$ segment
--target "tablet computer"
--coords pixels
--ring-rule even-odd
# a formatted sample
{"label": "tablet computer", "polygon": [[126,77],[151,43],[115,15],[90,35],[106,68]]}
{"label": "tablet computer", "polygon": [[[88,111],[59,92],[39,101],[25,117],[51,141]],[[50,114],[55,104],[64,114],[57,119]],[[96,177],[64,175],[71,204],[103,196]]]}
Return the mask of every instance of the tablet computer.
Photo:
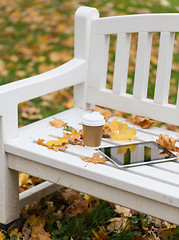
{"label": "tablet computer", "polygon": [[134,166],[147,164],[156,163],[167,161],[176,160],[177,156],[168,150],[164,147],[153,141],[149,142],[144,142],[132,144],[109,147],[101,148],[98,149],[99,153],[100,153],[119,167],[130,167]]}

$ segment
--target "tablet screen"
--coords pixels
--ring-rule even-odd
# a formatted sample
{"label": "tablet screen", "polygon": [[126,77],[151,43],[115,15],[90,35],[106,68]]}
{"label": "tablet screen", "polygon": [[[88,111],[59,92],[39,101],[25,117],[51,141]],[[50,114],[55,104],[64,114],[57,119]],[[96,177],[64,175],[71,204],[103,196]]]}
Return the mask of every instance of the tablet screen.
{"label": "tablet screen", "polygon": [[112,147],[100,148],[99,150],[102,155],[106,156],[109,160],[113,161],[116,165],[121,166],[128,166],[146,164],[157,162],[173,160],[177,159],[177,156],[175,155],[164,147],[152,141],[153,142],[148,142],[132,144],[116,146]]}

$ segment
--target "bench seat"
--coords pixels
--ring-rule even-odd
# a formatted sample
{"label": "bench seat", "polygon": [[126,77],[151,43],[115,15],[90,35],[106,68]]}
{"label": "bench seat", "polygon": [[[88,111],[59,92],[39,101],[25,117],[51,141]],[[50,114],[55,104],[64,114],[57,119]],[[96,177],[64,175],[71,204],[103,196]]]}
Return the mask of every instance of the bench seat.
{"label": "bench seat", "polygon": [[[20,171],[45,179],[55,184],[67,187],[99,197],[102,199],[122,205],[166,220],[174,223],[179,224],[179,161],[165,162],[120,169],[108,161],[104,164],[99,164],[87,163],[81,160],[81,157],[92,156],[95,150],[80,146],[68,145],[66,152],[57,152],[50,150],[43,146],[37,144],[36,141],[40,138],[47,140],[56,139],[63,136],[63,129],[52,127],[49,123],[53,116],[29,125],[19,130],[18,137],[10,140],[5,143],[5,150],[7,155],[8,167],[13,170]],[[117,141],[109,139],[103,139],[101,146],[111,146],[121,144],[125,144],[133,142],[157,140],[156,139],[160,133],[166,133],[178,140],[178,134],[176,133],[154,127],[150,129],[145,130],[135,125],[137,132],[137,139],[129,141]],[[54,115],[57,119],[61,119],[78,130],[82,129],[81,120],[82,115],[89,111],[78,108],[74,108],[61,113]],[[108,120],[111,121],[116,117],[114,116]],[[117,119],[125,121],[125,119]],[[132,124],[128,123],[129,127]]]}

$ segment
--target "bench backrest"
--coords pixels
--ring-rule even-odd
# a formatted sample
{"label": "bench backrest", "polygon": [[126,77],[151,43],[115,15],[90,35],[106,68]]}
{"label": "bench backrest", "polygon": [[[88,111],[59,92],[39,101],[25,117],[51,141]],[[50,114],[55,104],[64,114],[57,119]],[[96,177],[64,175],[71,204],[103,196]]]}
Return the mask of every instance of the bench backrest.
{"label": "bench backrest", "polygon": [[[161,121],[177,125],[179,125],[179,98],[178,96],[176,105],[170,104],[168,102],[173,51],[175,36],[175,32],[179,32],[179,14],[145,14],[141,15],[135,15],[111,17],[100,18],[96,17],[92,22],[91,31],[91,40],[89,58],[89,66],[86,98],[88,103],[95,104],[129,113],[145,116]],[[149,74],[153,31],[160,33],[159,51],[155,87],[154,99],[148,99],[147,94]],[[126,93],[131,38],[131,33],[138,33],[138,39],[134,81],[133,94]],[[113,79],[113,86],[112,90],[106,88],[106,84],[108,63],[108,59],[110,36],[112,34],[116,34],[117,38],[115,60]]]}

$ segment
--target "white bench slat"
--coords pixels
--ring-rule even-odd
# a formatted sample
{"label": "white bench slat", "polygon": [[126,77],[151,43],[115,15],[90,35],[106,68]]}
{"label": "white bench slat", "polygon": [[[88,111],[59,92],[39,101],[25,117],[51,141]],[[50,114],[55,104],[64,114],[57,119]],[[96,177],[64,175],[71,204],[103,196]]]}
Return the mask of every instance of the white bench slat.
{"label": "white bench slat", "polygon": [[179,174],[175,174],[170,172],[153,167],[155,164],[150,165],[152,166],[144,166],[134,167],[129,169],[130,172],[136,173],[142,176],[148,176],[150,178],[161,181],[162,182],[172,184],[174,186],[179,186]]}
{"label": "white bench slat", "polygon": [[110,34],[125,33],[146,32],[159,32],[163,31],[174,32],[178,32],[179,28],[179,18],[178,14],[143,14],[137,15],[133,14],[135,15],[125,16],[120,16],[101,18],[97,20],[94,20],[92,26],[92,35],[96,35],[95,36],[99,35]]}
{"label": "white bench slat", "polygon": [[134,98],[133,97],[133,96],[129,94],[121,95],[113,93],[112,90],[106,89],[102,90],[92,88],[88,88],[87,97],[87,102],[91,104],[94,104],[118,110],[124,112],[132,113],[138,115],[140,115],[155,119],[156,120],[162,121],[170,124],[179,125],[179,111],[176,111],[176,107],[175,106],[170,104],[166,105],[162,105],[156,104],[150,99],[141,100]]}
{"label": "white bench slat", "polygon": [[175,36],[175,33],[167,32],[161,32],[159,49],[159,53],[157,69],[156,81],[155,88],[154,98],[154,102],[158,104],[167,104],[168,102],[169,91],[170,81],[171,69],[173,53],[173,49]]}
{"label": "white bench slat", "polygon": [[140,99],[144,99],[147,97],[148,81],[149,72],[150,64],[151,49],[152,43],[152,33],[144,32],[138,34],[138,43],[137,52],[136,63],[135,72],[134,83],[133,96],[136,98]]}
{"label": "white bench slat", "polygon": [[177,161],[175,162],[167,162],[159,164],[158,163],[154,165],[154,167],[166,170],[166,171],[174,173],[179,174],[179,162]]}
{"label": "white bench slat", "polygon": [[100,88],[104,89],[106,86],[107,73],[108,61],[109,48],[110,36],[108,35],[104,35],[106,36],[101,36],[93,37],[91,40],[91,46],[90,63],[89,68],[88,85],[95,88]]}
{"label": "white bench slat", "polygon": [[126,33],[122,33],[117,35],[116,51],[115,64],[114,70],[113,87],[113,92],[116,93],[122,94],[126,93],[127,80],[128,72],[129,56],[130,52],[131,34]]}

